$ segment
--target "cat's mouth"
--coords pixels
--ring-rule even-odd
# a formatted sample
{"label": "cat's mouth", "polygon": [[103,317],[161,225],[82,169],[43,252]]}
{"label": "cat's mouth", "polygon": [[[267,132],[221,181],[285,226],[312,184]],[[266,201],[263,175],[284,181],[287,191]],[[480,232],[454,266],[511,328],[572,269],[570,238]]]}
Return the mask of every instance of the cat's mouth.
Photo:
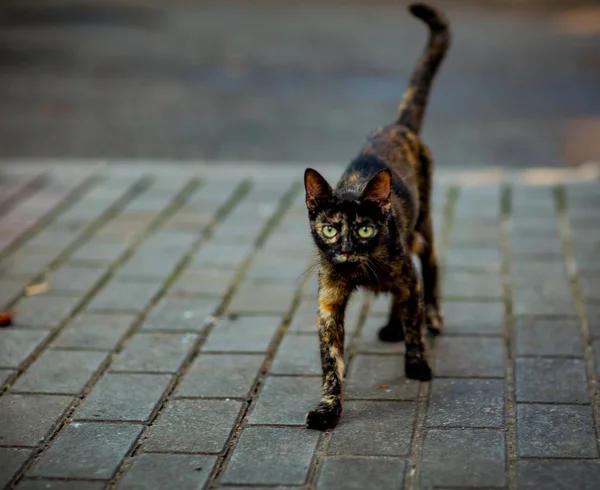
{"label": "cat's mouth", "polygon": [[349,254],[336,254],[333,258],[333,262],[338,264],[347,263],[354,263],[361,262],[362,260],[360,256]]}

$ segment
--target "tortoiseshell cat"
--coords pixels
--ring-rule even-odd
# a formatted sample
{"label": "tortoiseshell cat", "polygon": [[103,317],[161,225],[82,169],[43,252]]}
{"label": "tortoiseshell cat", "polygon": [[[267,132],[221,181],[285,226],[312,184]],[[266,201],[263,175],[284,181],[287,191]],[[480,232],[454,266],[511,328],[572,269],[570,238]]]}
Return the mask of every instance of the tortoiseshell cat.
{"label": "tortoiseshell cat", "polygon": [[[417,3],[410,6],[410,12],[428,25],[430,30],[429,42],[417,65],[394,122],[373,132],[359,154],[348,166],[334,190],[318,172],[310,168],[306,169],[304,179],[308,212],[312,234],[318,251],[319,308],[318,323],[323,376],[322,397],[317,407],[307,414],[306,424],[308,428],[323,430],[334,427],[338,422],[342,409],[342,386],[344,371],[344,318],[346,305],[352,292],[360,286],[374,292],[390,292],[393,297],[388,323],[378,333],[382,341],[406,341],[405,374],[409,378],[425,381],[431,379],[432,374],[426,358],[422,332],[423,319],[433,334],[440,333],[443,327],[438,290],[438,270],[430,211],[430,197],[433,162],[430,152],[418,137],[432,80],[446,53],[450,40],[448,23],[443,15],[425,4]],[[418,254],[422,265],[423,291],[410,254]]]}

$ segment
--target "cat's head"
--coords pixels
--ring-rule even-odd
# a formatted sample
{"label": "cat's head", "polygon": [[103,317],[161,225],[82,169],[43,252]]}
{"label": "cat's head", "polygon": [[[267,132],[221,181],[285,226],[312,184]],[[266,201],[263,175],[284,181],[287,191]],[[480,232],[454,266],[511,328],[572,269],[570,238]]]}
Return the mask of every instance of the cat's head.
{"label": "cat's head", "polygon": [[336,265],[344,264],[348,265],[365,263],[375,258],[380,258],[386,249],[389,217],[391,212],[391,187],[392,183],[391,172],[387,169],[381,170],[363,185],[351,185],[333,190],[326,180],[316,170],[309,168],[305,172],[304,180],[307,206],[312,234],[316,245],[328,261]]}

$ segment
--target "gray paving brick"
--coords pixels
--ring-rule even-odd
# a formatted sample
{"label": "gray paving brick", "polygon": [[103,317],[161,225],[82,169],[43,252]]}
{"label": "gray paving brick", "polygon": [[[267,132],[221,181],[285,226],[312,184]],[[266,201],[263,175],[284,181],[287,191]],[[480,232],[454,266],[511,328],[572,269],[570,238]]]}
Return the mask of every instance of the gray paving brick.
{"label": "gray paving brick", "polygon": [[205,270],[185,270],[171,286],[169,294],[179,296],[209,295],[221,297],[229,290],[234,280],[237,271],[233,270],[211,269]]}
{"label": "gray paving brick", "polygon": [[15,370],[4,369],[0,369],[0,387],[3,386],[6,381],[12,376],[18,372]]}
{"label": "gray paving brick", "polygon": [[[294,315],[289,328],[289,332],[317,332],[317,315],[318,303],[316,299],[308,298],[302,301]],[[357,329],[359,322],[359,316],[362,308],[364,296],[356,294],[352,297],[346,309],[345,322],[345,332],[349,338]]]}
{"label": "gray paving brick", "polygon": [[[600,301],[600,273],[590,273],[592,274],[580,275],[579,278],[579,283],[583,297],[586,300]],[[2,283],[0,281],[0,288]],[[585,272],[584,270],[579,272]]]}
{"label": "gray paving brick", "polygon": [[503,431],[493,430],[474,430],[470,429],[440,430],[432,430],[426,432],[423,449],[421,475],[421,486],[426,487],[500,487],[506,486],[504,435]]}
{"label": "gray paving brick", "polygon": [[188,266],[188,270],[219,269],[224,269],[237,270],[242,264],[250,250],[247,245],[240,245],[232,243],[207,243],[200,248],[192,258]]}
{"label": "gray paving brick", "polygon": [[0,367],[6,368],[17,367],[31,355],[35,350],[46,338],[49,334],[49,331],[37,330],[23,330],[0,328]]}
{"label": "gray paving brick", "polygon": [[576,312],[575,305],[570,293],[558,296],[542,294],[532,292],[529,294],[519,293],[515,293],[513,299],[513,310],[515,315],[559,316],[560,317],[569,316],[576,317]]}
{"label": "gray paving brick", "polygon": [[19,484],[15,488],[19,490],[43,490],[47,489],[58,490],[104,490],[106,487],[106,482],[96,481],[95,482],[78,480],[74,481],[48,480],[21,480]]}
{"label": "gray paving brick", "polygon": [[31,454],[31,450],[27,449],[0,448],[0,485],[4,488],[24,464]]}
{"label": "gray paving brick", "polygon": [[499,274],[494,272],[474,272],[449,270],[443,275],[442,292],[444,297],[466,298],[470,300],[487,299],[502,299],[502,293],[501,283]]}
{"label": "gray paving brick", "polygon": [[311,460],[318,441],[319,435],[317,431],[300,430],[293,428],[250,427],[242,431],[240,438],[222,478],[222,483],[257,484],[273,485],[278,484],[301,485],[306,481]]}
{"label": "gray paving brick", "polygon": [[317,335],[292,335],[288,334],[284,338],[277,352],[270,369],[271,374],[314,375],[321,375],[321,366],[319,342]]}
{"label": "gray paving brick", "polygon": [[505,308],[503,304],[499,302],[456,302],[451,301],[443,303],[442,310],[445,321],[445,332],[449,334],[470,334],[493,335],[502,335],[504,331],[505,315]]}
{"label": "gray paving brick", "polygon": [[115,277],[104,286],[101,290],[91,301],[87,306],[87,310],[91,311],[98,310],[132,312],[139,312],[145,309],[163,285],[161,280],[146,280],[142,282],[117,278]]}
{"label": "gray paving brick", "polygon": [[30,283],[29,279],[10,279],[0,278],[0,309],[4,310],[15,300],[24,292],[24,288]]}
{"label": "gray paving brick", "polygon": [[240,286],[228,308],[228,312],[245,313],[287,313],[291,306],[295,291],[294,285],[282,284],[249,284],[245,283]]}
{"label": "gray paving brick", "polygon": [[475,271],[479,270],[498,271],[500,267],[501,260],[499,251],[497,247],[489,248],[471,248],[467,249],[462,247],[455,250],[447,250],[442,260],[444,269],[456,269],[471,270]]}
{"label": "gray paving brick", "polygon": [[57,423],[72,401],[72,397],[62,396],[24,395],[6,394],[0,397],[0,444],[10,446],[37,446]]}
{"label": "gray paving brick", "polygon": [[346,399],[378,399],[401,400],[414,400],[418,394],[418,382],[404,377],[404,356],[357,355],[352,363],[346,384]]}
{"label": "gray paving brick", "polygon": [[161,399],[172,378],[170,375],[139,374],[115,374],[107,373],[96,384],[91,392],[75,412],[73,416],[76,419],[117,420],[138,421],[145,421],[150,418],[157,404]]}
{"label": "gray paving brick", "polygon": [[[242,398],[247,397],[254,381],[264,361],[264,355],[222,355],[202,354],[195,359],[176,392],[176,396],[197,397],[221,397]],[[219,372],[218,377],[212,375]]]}
{"label": "gray paving brick", "polygon": [[142,447],[145,452],[186,452],[219,453],[223,450],[242,407],[243,402],[232,400],[171,400],[150,429]]}
{"label": "gray paving brick", "polygon": [[32,279],[44,272],[49,264],[56,257],[56,252],[48,249],[43,251],[35,251],[27,253],[18,252],[13,256],[0,262],[0,275],[4,278],[13,278],[20,277]]}
{"label": "gray paving brick", "polygon": [[213,298],[183,298],[163,297],[150,312],[145,321],[141,326],[141,330],[146,331],[154,331],[158,330],[171,331],[181,331],[200,332],[206,327],[206,319],[213,314],[219,305],[220,300]]}
{"label": "gray paving brick", "polygon": [[[404,456],[408,455],[416,412],[415,403],[407,402],[386,402],[350,401],[345,403],[343,414],[337,427],[332,433],[328,453],[332,455],[371,455]],[[363,436],[368,433],[368,437]]]}
{"label": "gray paving brick", "polygon": [[282,321],[282,317],[266,316],[267,317],[241,316],[234,319],[230,319],[224,318],[219,320],[203,344],[202,351],[207,352],[267,352],[270,343],[279,327]]}
{"label": "gray paving brick", "polygon": [[126,472],[116,487],[120,490],[161,490],[167,488],[176,488],[180,490],[196,490],[204,487],[216,462],[216,456],[177,454],[140,454],[135,457],[132,465]]}
{"label": "gray paving brick", "polygon": [[80,267],[65,265],[50,273],[47,278],[49,288],[51,292],[69,292],[80,297],[87,292],[98,283],[102,276],[105,272],[105,268],[100,268]]}
{"label": "gray paving brick", "polygon": [[362,490],[367,488],[373,490],[402,489],[405,461],[399,459],[379,457],[373,458],[349,457],[326,457],[323,462],[316,487],[319,490],[337,490],[341,488],[352,490]]}
{"label": "gray paving brick", "polygon": [[562,242],[558,236],[553,238],[534,236],[520,236],[516,235],[511,237],[510,244],[510,252],[512,261],[529,260],[533,259],[537,261],[560,261],[563,256]]}
{"label": "gray paving brick", "polygon": [[190,248],[199,238],[199,233],[185,230],[161,229],[145,240],[137,249],[142,252],[157,251],[165,252],[174,251],[184,252]]}
{"label": "gray paving brick", "polygon": [[548,490],[595,490],[600,487],[600,462],[588,460],[522,460],[518,462],[517,475],[517,484],[519,489],[528,490],[537,490],[541,489]]}
{"label": "gray paving brick", "polygon": [[516,400],[524,402],[585,403],[589,401],[585,368],[583,360],[575,359],[539,358],[541,359],[520,358],[515,361]]}
{"label": "gray paving brick", "polygon": [[600,302],[596,303],[590,303],[588,302],[585,307],[588,325],[590,333],[594,338],[600,338]]}
{"label": "gray paving brick", "polygon": [[549,458],[553,457],[568,458],[598,458],[598,452],[591,408],[587,406],[520,404],[517,408],[517,424],[518,454],[522,457],[530,457]]}
{"label": "gray paving brick", "polygon": [[69,323],[52,343],[52,347],[60,347],[90,349],[105,350],[112,350],[124,336],[136,319],[136,315],[110,314],[100,314],[84,313],[79,315]]}
{"label": "gray paving brick", "polygon": [[111,370],[116,371],[162,372],[175,373],[179,368],[196,342],[198,335],[190,333],[182,334],[156,332],[152,333],[137,333],[127,343],[124,350],[118,355],[111,366]]}
{"label": "gray paving brick", "polygon": [[43,353],[13,385],[12,391],[23,392],[79,394],[106,357],[106,353],[83,351],[62,351],[50,350]]}
{"label": "gray paving brick", "polygon": [[471,337],[441,337],[436,340],[433,371],[435,376],[450,377],[471,377],[475,378],[488,377],[504,377],[504,342],[501,338]]}
{"label": "gray paving brick", "polygon": [[287,377],[268,377],[250,416],[247,420],[249,424],[263,424],[304,425],[307,412],[315,407],[320,398],[321,390],[321,378]]}
{"label": "gray paving brick", "polygon": [[87,422],[72,422],[64,429],[50,447],[44,452],[26,476],[95,479],[110,479],[113,475],[141,432],[143,427],[137,424],[118,424]]}
{"label": "gray paving brick", "polygon": [[515,340],[516,354],[521,355],[560,356],[582,356],[583,352],[580,332],[576,320],[572,319],[548,319],[542,318],[528,317],[517,319],[515,327]]}
{"label": "gray paving brick", "polygon": [[81,246],[70,256],[69,261],[78,262],[83,262],[101,265],[107,265],[118,259],[129,247],[131,240],[126,237],[106,236],[101,237],[95,237]]}
{"label": "gray paving brick", "polygon": [[431,386],[431,392],[425,424],[429,426],[472,427],[496,427],[500,428],[504,426],[504,388],[502,380],[486,379],[433,379]]}
{"label": "gray paving brick", "polygon": [[159,250],[145,251],[144,252],[136,251],[117,271],[117,277],[137,280],[144,279],[166,280],[171,274],[182,258],[184,254],[179,251],[172,252],[172,251]]}
{"label": "gray paving brick", "polygon": [[254,282],[277,282],[279,281],[298,285],[308,267],[307,256],[303,257],[299,254],[293,259],[289,257],[279,256],[264,252],[255,258],[247,272],[246,276],[247,280]]}
{"label": "gray paving brick", "polygon": [[15,325],[19,326],[36,327],[52,329],[57,327],[69,316],[80,301],[82,294],[70,297],[43,295],[34,296],[23,298],[16,307],[14,313],[15,321]]}
{"label": "gray paving brick", "polygon": [[357,342],[357,351],[363,353],[390,354],[404,354],[405,350],[405,346],[404,342],[384,342],[379,340],[378,332],[382,326],[386,323],[386,319],[378,316],[370,316],[366,318],[359,338]]}

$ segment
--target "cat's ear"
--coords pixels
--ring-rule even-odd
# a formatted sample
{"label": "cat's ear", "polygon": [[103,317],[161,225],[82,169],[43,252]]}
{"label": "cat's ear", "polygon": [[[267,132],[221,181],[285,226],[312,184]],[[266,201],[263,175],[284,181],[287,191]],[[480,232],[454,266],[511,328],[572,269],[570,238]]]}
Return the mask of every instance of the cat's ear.
{"label": "cat's ear", "polygon": [[306,194],[306,204],[308,209],[313,209],[322,203],[330,199],[333,195],[333,190],[326,180],[315,169],[307,168],[304,175],[304,182]]}
{"label": "cat's ear", "polygon": [[364,188],[361,198],[362,201],[371,201],[377,203],[384,212],[390,211],[391,205],[391,195],[392,177],[390,169],[382,169],[374,176],[371,179]]}

